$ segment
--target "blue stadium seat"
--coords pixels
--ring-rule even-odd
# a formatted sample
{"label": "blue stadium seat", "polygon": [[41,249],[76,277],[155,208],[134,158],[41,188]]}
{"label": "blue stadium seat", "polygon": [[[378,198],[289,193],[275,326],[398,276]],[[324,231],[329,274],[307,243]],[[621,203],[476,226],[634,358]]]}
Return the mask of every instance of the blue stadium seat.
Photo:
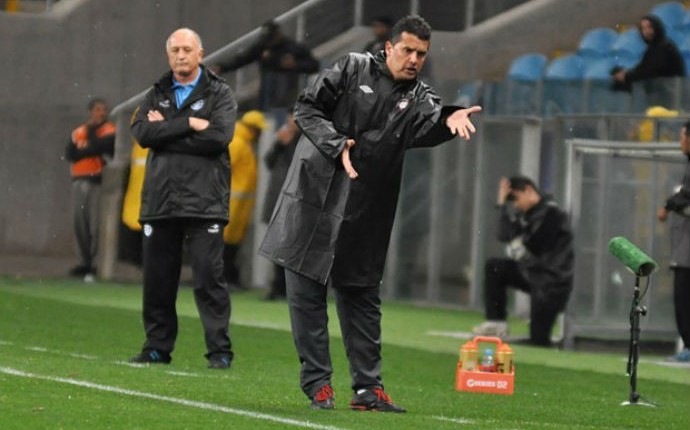
{"label": "blue stadium seat", "polygon": [[683,42],[679,47],[680,52],[684,60],[685,64],[685,68],[686,76],[690,76],[690,34]]}
{"label": "blue stadium seat", "polygon": [[547,60],[545,55],[533,53],[520,56],[512,61],[508,74],[508,79],[524,81],[539,81],[542,77]]}
{"label": "blue stadium seat", "polygon": [[678,29],[667,30],[667,35],[668,39],[675,43],[679,50],[686,39],[690,38],[690,33],[685,32],[678,28]]}
{"label": "blue stadium seat", "polygon": [[679,51],[680,49],[681,53],[686,53],[684,52],[690,53],[690,34],[688,38],[687,36],[679,46]]}
{"label": "blue stadium seat", "polygon": [[642,55],[634,55],[624,53],[611,57],[614,61],[615,66],[618,66],[627,69],[633,68],[635,66],[640,62]]}
{"label": "blue stadium seat", "polygon": [[583,112],[584,104],[584,82],[583,78],[584,70],[584,60],[576,55],[568,55],[552,60],[547,67],[543,86],[541,108],[542,106],[542,115],[549,117],[560,114],[566,114],[579,113]]}
{"label": "blue stadium seat", "polygon": [[641,37],[637,28],[632,28],[618,35],[618,37],[612,46],[610,53],[611,57],[615,58],[618,64],[627,68],[638,63],[646,49],[646,45]]}
{"label": "blue stadium seat", "polygon": [[681,24],[681,28],[684,32],[688,33],[686,32],[690,31],[690,10],[686,12],[686,13]]}
{"label": "blue stadium seat", "polygon": [[618,35],[613,29],[607,28],[597,28],[590,30],[581,38],[578,50],[578,55],[584,58],[603,58],[607,57],[610,50]]}
{"label": "blue stadium seat", "polygon": [[463,82],[458,89],[456,94],[456,98],[453,103],[454,105],[459,106],[470,106],[481,103],[482,89],[482,81],[471,81],[469,82]]}
{"label": "blue stadium seat", "polygon": [[652,8],[651,14],[659,17],[664,24],[667,30],[670,30],[681,27],[686,13],[685,9],[682,3],[675,1],[665,2]]}
{"label": "blue stadium seat", "polygon": [[585,80],[597,80],[606,81],[611,80],[611,71],[616,64],[615,59],[609,57],[605,58],[585,61],[584,75],[583,76]]}
{"label": "blue stadium seat", "polygon": [[545,78],[556,80],[581,80],[584,75],[584,62],[582,58],[576,55],[568,55],[554,59],[548,66],[545,73]]}

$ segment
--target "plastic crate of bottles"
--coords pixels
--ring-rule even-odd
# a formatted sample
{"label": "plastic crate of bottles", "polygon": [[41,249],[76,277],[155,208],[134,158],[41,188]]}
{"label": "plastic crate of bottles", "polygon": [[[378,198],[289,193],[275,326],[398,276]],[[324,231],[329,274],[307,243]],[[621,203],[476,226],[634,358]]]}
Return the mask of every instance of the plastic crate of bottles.
{"label": "plastic crate of bottles", "polygon": [[[513,351],[507,343],[502,342],[500,338],[496,337],[478,336],[462,345],[456,371],[456,390],[499,394],[513,394],[514,388],[514,376]],[[492,346],[480,350],[480,344]]]}

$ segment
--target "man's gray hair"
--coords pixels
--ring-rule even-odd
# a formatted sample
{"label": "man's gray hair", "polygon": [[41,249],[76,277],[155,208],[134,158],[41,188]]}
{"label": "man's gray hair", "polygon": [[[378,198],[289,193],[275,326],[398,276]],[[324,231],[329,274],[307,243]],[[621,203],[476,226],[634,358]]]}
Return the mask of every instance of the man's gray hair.
{"label": "man's gray hair", "polygon": [[169,48],[171,39],[174,34],[180,31],[185,31],[190,32],[197,41],[199,45],[200,49],[203,49],[203,44],[201,39],[199,35],[193,30],[189,28],[181,28],[176,30],[167,38],[165,46],[166,50],[166,52]]}

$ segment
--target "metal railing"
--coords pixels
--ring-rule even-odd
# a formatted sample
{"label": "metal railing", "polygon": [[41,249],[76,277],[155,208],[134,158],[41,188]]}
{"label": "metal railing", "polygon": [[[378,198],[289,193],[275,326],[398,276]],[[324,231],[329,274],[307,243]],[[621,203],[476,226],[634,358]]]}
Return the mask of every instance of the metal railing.
{"label": "metal railing", "polygon": [[1,2],[0,3],[0,11],[4,11],[10,13],[18,12],[27,13],[41,13],[50,11],[55,3],[60,0],[6,0]]}

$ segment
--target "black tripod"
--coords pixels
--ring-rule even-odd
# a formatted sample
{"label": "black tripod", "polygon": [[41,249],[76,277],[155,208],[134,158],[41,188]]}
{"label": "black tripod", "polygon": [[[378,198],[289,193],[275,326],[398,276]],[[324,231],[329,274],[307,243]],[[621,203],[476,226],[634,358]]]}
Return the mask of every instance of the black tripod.
{"label": "black tripod", "polygon": [[630,391],[629,400],[622,402],[621,405],[637,405],[654,407],[657,405],[644,400],[637,391],[637,367],[639,359],[640,323],[640,316],[646,316],[647,312],[646,307],[640,304],[642,296],[639,289],[640,280],[640,276],[636,274],[631,308],[630,313],[630,334],[629,353],[626,372],[629,376],[630,382]]}

